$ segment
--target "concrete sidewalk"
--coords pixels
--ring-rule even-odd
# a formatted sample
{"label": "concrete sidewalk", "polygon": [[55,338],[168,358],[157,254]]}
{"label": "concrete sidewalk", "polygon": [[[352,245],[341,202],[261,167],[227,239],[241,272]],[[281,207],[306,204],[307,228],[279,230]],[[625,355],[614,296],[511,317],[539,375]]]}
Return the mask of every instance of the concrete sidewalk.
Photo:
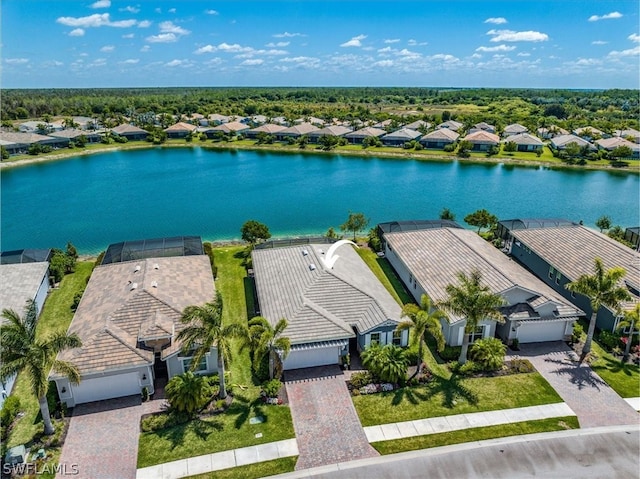
{"label": "concrete sidewalk", "polygon": [[565,402],[546,405],[473,413],[446,416],[365,427],[365,433],[370,443],[460,430],[479,427],[498,425],[558,417],[577,416]]}
{"label": "concrete sidewalk", "polygon": [[636,397],[634,398],[624,398],[624,399],[634,410],[639,411],[640,411],[640,397]]}
{"label": "concrete sidewalk", "polygon": [[296,439],[289,439],[281,441],[257,445],[179,460],[171,462],[143,468],[137,470],[136,479],[176,479],[203,473],[246,465],[281,458],[299,455]]}

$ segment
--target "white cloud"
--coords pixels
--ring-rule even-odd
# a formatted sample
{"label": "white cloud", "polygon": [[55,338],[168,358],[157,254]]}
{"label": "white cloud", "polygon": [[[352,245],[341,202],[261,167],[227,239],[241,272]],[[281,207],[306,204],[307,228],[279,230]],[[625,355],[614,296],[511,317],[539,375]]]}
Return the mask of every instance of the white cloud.
{"label": "white cloud", "polygon": [[385,39],[383,43],[387,44],[391,44],[400,42],[400,39]]}
{"label": "white cloud", "polygon": [[112,45],[106,45],[101,48],[100,49],[101,52],[110,52],[114,51],[115,47]]}
{"label": "white cloud", "polygon": [[144,20],[139,22],[138,23],[138,27],[141,28],[148,28],[150,25],[151,27],[152,22],[148,20]]}
{"label": "white cloud", "polygon": [[127,64],[135,64],[139,63],[139,59],[128,59],[122,62],[120,63]]}
{"label": "white cloud", "polygon": [[52,60],[44,62],[41,64],[45,67],[59,67],[64,65],[64,63],[56,60]]}
{"label": "white cloud", "polygon": [[132,6],[127,6],[123,8],[118,9],[120,10],[118,11],[125,11],[131,13],[138,13],[140,12],[140,8]]}
{"label": "white cloud", "polygon": [[104,8],[109,8],[111,5],[111,1],[109,0],[99,0],[97,1],[91,5],[91,8],[95,9]]}
{"label": "white cloud", "polygon": [[417,40],[413,39],[409,39],[407,43],[409,47],[410,46],[420,46],[427,45],[427,42],[418,42]]}
{"label": "white cloud", "polygon": [[154,9],[155,13],[161,13],[161,8],[156,8]]}
{"label": "white cloud", "polygon": [[640,45],[637,46],[631,49],[627,49],[622,51],[613,51],[609,52],[608,57],[614,58],[625,57],[636,57],[640,55]]}
{"label": "white cloud", "polygon": [[149,49],[151,49],[149,45],[145,45],[139,50],[142,52],[147,52],[151,50]]}
{"label": "white cloud", "polygon": [[193,52],[195,54],[212,53],[217,51],[217,47],[209,44],[209,45],[204,46],[199,48]]}
{"label": "white cloud", "polygon": [[508,30],[491,30],[486,33],[494,38],[489,39],[492,42],[514,42],[525,41],[532,42],[547,41],[549,38],[547,34],[535,31],[525,31],[519,32]]}
{"label": "white cloud", "polygon": [[482,55],[477,53],[475,53],[471,55],[470,58],[475,59],[483,58],[482,57]]}
{"label": "white cloud", "polygon": [[23,58],[7,58],[6,60],[5,58],[5,63],[13,65],[16,65],[25,64],[29,62],[29,59]]}
{"label": "white cloud", "polygon": [[460,60],[456,57],[452,55],[448,54],[436,54],[431,56],[430,55],[429,59],[436,60],[441,60],[445,62],[456,62]]}
{"label": "white cloud", "polygon": [[219,15],[219,12],[215,10],[211,9],[207,9],[209,10],[205,10],[204,13],[210,15]]}
{"label": "white cloud", "polygon": [[508,46],[504,44],[503,44],[493,47],[488,47],[482,46],[477,48],[476,51],[487,52],[503,52],[512,51],[517,48],[514,46]]}
{"label": "white cloud", "polygon": [[397,55],[405,57],[413,57],[413,58],[422,56],[419,53],[415,52],[413,52],[405,48],[397,52]]}
{"label": "white cloud", "polygon": [[147,37],[146,41],[150,43],[173,43],[178,41],[182,36],[190,34],[191,32],[177,25],[170,21],[164,21],[159,24],[160,32],[158,35],[152,35]]}
{"label": "white cloud", "polygon": [[131,20],[111,21],[109,13],[102,14],[95,14],[83,17],[60,17],[55,21],[66,26],[85,28],[107,26],[121,28],[127,28],[133,26],[137,23],[136,20]]}
{"label": "white cloud", "polygon": [[600,16],[596,15],[592,15],[588,20],[589,22],[593,22],[602,20],[611,19],[617,19],[622,17],[624,16],[620,13],[616,11]]}
{"label": "white cloud", "polygon": [[392,47],[388,46],[377,50],[379,54],[380,53],[389,53],[395,50]]}
{"label": "white cloud", "polygon": [[252,66],[259,65],[263,64],[264,60],[260,59],[248,59],[244,61],[239,65],[243,65]]}
{"label": "white cloud", "polygon": [[346,42],[341,44],[340,46],[343,47],[361,47],[362,45],[361,41],[368,37],[367,36],[362,34],[352,38]]}
{"label": "white cloud", "polygon": [[192,32],[176,25],[170,21],[164,21],[159,24],[160,30],[163,33],[173,33],[177,35],[186,35]]}
{"label": "white cloud", "polygon": [[172,8],[167,11],[170,13],[176,13],[176,8]]}
{"label": "white cloud", "polygon": [[633,42],[640,42],[640,35],[634,33],[630,35],[627,38]]}
{"label": "white cloud", "polygon": [[601,60],[596,59],[592,58],[579,58],[574,64],[578,66],[590,66],[599,65],[602,63]]}
{"label": "white cloud", "polygon": [[186,61],[182,60],[175,59],[171,61],[166,63],[165,66],[171,67],[180,66],[184,64],[185,62]]}
{"label": "white cloud", "polygon": [[85,30],[81,28],[76,28],[69,33],[69,36],[84,36],[85,32]]}
{"label": "white cloud", "polygon": [[381,67],[386,67],[386,68],[395,66],[393,60],[381,60],[376,62],[372,65],[376,66]]}
{"label": "white cloud", "polygon": [[136,36],[132,33],[128,34],[126,34],[122,35],[122,38],[127,39],[131,39],[135,37]]}
{"label": "white cloud", "polygon": [[177,41],[179,37],[173,33],[162,33],[157,35],[153,35],[146,37],[146,41],[150,43],[173,43]]}
{"label": "white cloud", "polygon": [[280,47],[285,47],[289,45],[291,43],[287,41],[288,42],[276,42],[278,43],[271,42],[265,45],[266,46],[271,48]]}
{"label": "white cloud", "polygon": [[592,45],[604,45],[608,43],[609,42],[598,40],[591,42]]}
{"label": "white cloud", "polygon": [[306,35],[299,33],[290,33],[286,31],[280,34],[274,34],[273,37],[278,38],[286,38],[301,37],[306,36]]}
{"label": "white cloud", "polygon": [[527,52],[520,52],[516,55],[519,57],[527,57],[531,56],[531,54]]}
{"label": "white cloud", "polygon": [[484,23],[497,24],[497,25],[501,24],[505,24],[508,23],[506,19],[502,17],[490,17],[485,20]]}
{"label": "white cloud", "polygon": [[99,59],[95,59],[89,66],[93,66],[91,67],[97,66],[97,67],[106,65],[106,59],[104,58],[97,58]]}

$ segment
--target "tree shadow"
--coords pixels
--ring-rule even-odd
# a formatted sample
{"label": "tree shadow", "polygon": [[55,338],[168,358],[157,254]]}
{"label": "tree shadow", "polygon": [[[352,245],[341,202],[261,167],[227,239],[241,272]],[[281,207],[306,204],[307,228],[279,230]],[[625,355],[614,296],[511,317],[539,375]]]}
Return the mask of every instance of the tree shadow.
{"label": "tree shadow", "polygon": [[418,391],[418,387],[403,387],[395,390],[393,394],[392,405],[397,406],[405,400],[414,405],[416,405],[421,401],[426,401],[429,397],[423,392],[419,390]]}
{"label": "tree shadow", "polygon": [[562,366],[551,372],[561,376],[569,376],[569,380],[571,384],[574,384],[581,390],[588,386],[600,390],[600,386],[605,386],[607,383],[597,376],[590,366],[581,362],[568,364],[563,360],[547,358],[545,362],[555,363]]}
{"label": "tree shadow", "polygon": [[245,247],[234,253],[234,258],[242,260],[241,265],[246,268],[250,268],[252,263],[251,252],[252,254],[252,249],[251,244]]}
{"label": "tree shadow", "polygon": [[434,375],[433,380],[428,384],[426,392],[426,399],[430,399],[439,394],[443,394],[442,406],[451,409],[456,405],[456,400],[461,399],[466,400],[470,405],[478,405],[478,399],[477,395],[463,384],[464,377],[453,374],[447,379],[441,376]]}
{"label": "tree shadow", "polygon": [[630,363],[625,363],[620,360],[615,360],[617,359],[606,357],[600,358],[606,364],[592,365],[592,368],[597,371],[599,369],[605,369],[613,373],[622,373],[627,376],[631,376],[635,373],[639,373],[640,369],[637,365]]}
{"label": "tree shadow", "polygon": [[234,427],[238,429],[249,421],[251,417],[262,417],[265,423],[268,419],[268,414],[265,412],[264,403],[260,397],[252,401],[251,401],[246,397],[242,395],[235,395],[233,405],[227,410],[227,414],[236,415],[234,422]]}
{"label": "tree shadow", "polygon": [[163,429],[155,432],[157,436],[170,442],[171,446],[171,449],[175,449],[177,446],[186,445],[186,437],[189,432],[191,432],[197,436],[200,440],[207,440],[210,434],[216,431],[221,431],[225,428],[222,422],[215,420],[205,420],[198,418],[194,418],[186,423]]}
{"label": "tree shadow", "polygon": [[247,317],[251,319],[256,316],[255,304],[256,304],[255,300],[254,283],[252,279],[248,277],[244,277],[243,280],[245,302],[245,306],[247,313]]}

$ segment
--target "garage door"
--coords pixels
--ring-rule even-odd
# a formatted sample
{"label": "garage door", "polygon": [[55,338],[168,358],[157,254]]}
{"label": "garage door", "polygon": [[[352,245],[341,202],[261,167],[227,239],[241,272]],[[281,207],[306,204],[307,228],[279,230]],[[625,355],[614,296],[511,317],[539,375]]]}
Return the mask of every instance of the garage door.
{"label": "garage door", "polygon": [[76,404],[140,394],[141,388],[137,371],[133,372],[110,376],[83,380],[78,386],[72,386],[74,399]]}
{"label": "garage door", "polygon": [[340,348],[335,346],[324,348],[317,348],[291,351],[284,363],[284,370],[312,367],[333,364],[338,364]]}
{"label": "garage door", "polygon": [[522,323],[518,330],[518,338],[520,343],[527,343],[563,340],[566,322],[546,322],[542,323]]}

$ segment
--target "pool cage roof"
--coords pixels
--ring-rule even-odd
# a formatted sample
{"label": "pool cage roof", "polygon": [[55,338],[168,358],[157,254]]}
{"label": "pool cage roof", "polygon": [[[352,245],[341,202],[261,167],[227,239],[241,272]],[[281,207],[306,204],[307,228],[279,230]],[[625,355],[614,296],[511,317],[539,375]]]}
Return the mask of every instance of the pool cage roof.
{"label": "pool cage roof", "polygon": [[451,220],[446,220],[438,219],[436,220],[418,220],[396,221],[383,223],[379,223],[378,226],[379,231],[383,233],[402,232],[410,231],[445,228],[462,228],[459,224]]}
{"label": "pool cage roof", "polygon": [[204,251],[201,237],[197,236],[179,236],[175,237],[160,238],[121,242],[109,245],[101,263],[103,265],[108,264],[149,258],[181,256],[200,255],[204,254]]}
{"label": "pool cage roof", "polygon": [[49,262],[52,254],[52,249],[23,249],[21,250],[13,250],[0,253],[0,264],[17,264],[41,262]]}
{"label": "pool cage roof", "polygon": [[516,219],[502,220],[498,222],[497,231],[497,236],[507,240],[510,231],[528,229],[558,228],[565,227],[574,227],[579,226],[579,223],[564,219],[556,218],[526,218],[522,219]]}

